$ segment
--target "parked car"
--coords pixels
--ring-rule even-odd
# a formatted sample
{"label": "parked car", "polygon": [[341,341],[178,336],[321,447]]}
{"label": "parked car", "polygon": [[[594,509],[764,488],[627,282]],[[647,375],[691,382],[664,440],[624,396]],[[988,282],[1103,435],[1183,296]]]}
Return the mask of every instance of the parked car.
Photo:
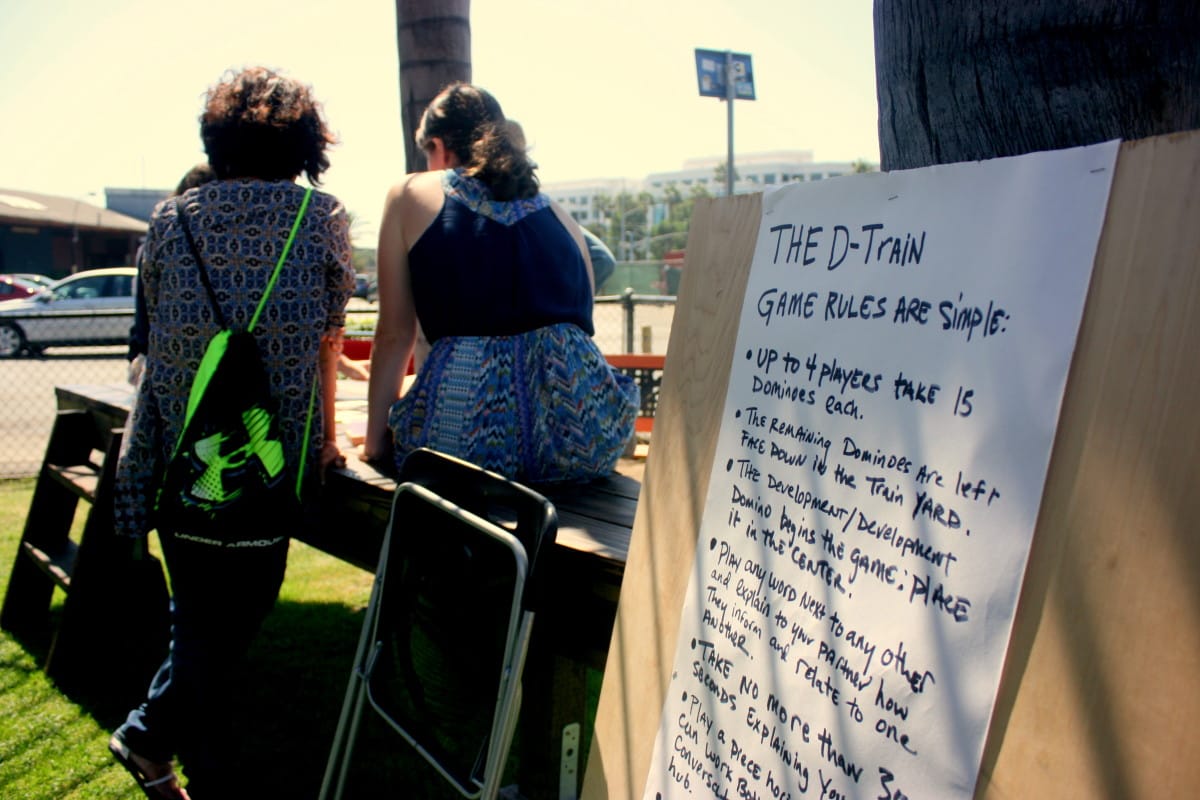
{"label": "parked car", "polygon": [[356,284],[354,292],[352,296],[357,297],[373,302],[377,301],[377,283],[374,275],[360,273],[356,275]]}
{"label": "parked car", "polygon": [[24,352],[37,353],[49,346],[119,345],[127,343],[134,310],[134,285],[136,269],[131,266],[82,271],[56,282],[49,288],[31,297],[0,304],[0,357],[14,357]]}
{"label": "parked car", "polygon": [[16,300],[30,297],[34,295],[39,291],[38,287],[34,286],[19,278],[11,275],[0,275],[0,301]]}

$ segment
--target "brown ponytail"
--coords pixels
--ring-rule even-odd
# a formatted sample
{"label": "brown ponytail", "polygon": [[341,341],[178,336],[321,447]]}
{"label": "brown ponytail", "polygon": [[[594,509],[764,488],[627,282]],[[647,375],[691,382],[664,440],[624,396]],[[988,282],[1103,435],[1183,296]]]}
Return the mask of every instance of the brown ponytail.
{"label": "brown ponytail", "polygon": [[416,136],[418,145],[424,147],[431,138],[439,137],[463,166],[465,174],[484,182],[496,200],[505,201],[528,198],[538,194],[539,185],[536,175],[536,164],[528,158],[522,142],[515,142],[499,104],[491,94],[480,88],[466,83],[454,83],[442,90],[426,109]]}

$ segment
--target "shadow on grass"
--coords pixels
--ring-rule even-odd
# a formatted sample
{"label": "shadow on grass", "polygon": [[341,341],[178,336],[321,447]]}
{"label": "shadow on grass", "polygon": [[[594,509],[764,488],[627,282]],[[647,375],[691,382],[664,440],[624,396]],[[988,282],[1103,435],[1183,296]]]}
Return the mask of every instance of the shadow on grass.
{"label": "shadow on grass", "polygon": [[[227,702],[247,751],[255,754],[256,768],[252,783],[262,791],[246,796],[317,798],[339,717],[362,624],[367,591],[360,582],[347,590],[336,580],[322,584],[334,562],[296,547],[289,562],[288,579],[303,587],[306,577],[316,585],[303,591],[344,594],[343,602],[280,599],[250,650],[242,692]],[[0,796],[49,797],[133,798],[137,791],[104,750],[107,735],[143,697],[155,664],[142,675],[131,675],[127,655],[107,640],[104,649],[85,659],[75,679],[55,674],[48,683],[42,672],[50,646],[50,632],[58,628],[62,612],[61,591],[51,606],[48,624],[31,628],[35,633],[18,636],[0,632],[0,707],[17,720],[6,731],[28,731],[30,744],[64,738],[57,721],[74,705],[96,724],[82,737],[75,735],[68,754],[59,753],[63,743],[54,744],[55,755],[40,756],[48,773],[36,780],[49,784],[42,793],[9,795],[0,778]],[[345,798],[403,797],[418,800],[448,800],[459,797],[392,729],[371,714],[365,714],[355,747]],[[33,487],[33,480],[0,482],[0,597],[7,592],[8,571],[15,555]],[[15,766],[18,742],[0,739],[0,767],[8,757]]]}
{"label": "shadow on grass", "polygon": [[[143,665],[138,672],[131,673],[129,666],[111,653],[97,653],[95,658],[70,674],[59,672],[47,676],[52,686],[94,718],[99,725],[110,729],[121,723],[132,705],[139,701],[153,673]],[[47,663],[51,647],[51,631],[58,628],[62,612],[61,604],[57,604],[49,610],[47,627],[36,632],[16,632],[5,631],[5,635],[18,649],[11,652],[20,654],[12,659],[0,660],[0,673],[9,674],[26,669],[41,673]]]}
{"label": "shadow on grass", "polygon": [[[344,698],[365,612],[340,604],[279,602],[251,650],[246,703],[237,710],[240,727],[252,741],[252,752],[262,753],[261,765],[273,795],[315,798],[319,790]],[[459,798],[395,732],[368,712],[363,715],[346,790],[346,798],[368,798],[389,795],[435,800]]]}
{"label": "shadow on grass", "polygon": [[[251,796],[317,798],[347,687],[364,613],[339,603],[280,602],[276,605],[251,650],[240,697],[229,697],[229,708],[246,752],[254,754],[255,774],[244,778]],[[393,730],[369,713],[364,713],[344,797],[348,799],[400,796],[428,800],[460,798]],[[98,663],[95,669],[75,677],[54,679],[55,687],[107,730],[113,730],[139,700],[144,688],[134,692],[113,682],[113,676]],[[45,661],[49,642],[27,637],[15,639],[23,651],[22,665],[34,669]],[[11,679],[19,671],[9,668]]]}

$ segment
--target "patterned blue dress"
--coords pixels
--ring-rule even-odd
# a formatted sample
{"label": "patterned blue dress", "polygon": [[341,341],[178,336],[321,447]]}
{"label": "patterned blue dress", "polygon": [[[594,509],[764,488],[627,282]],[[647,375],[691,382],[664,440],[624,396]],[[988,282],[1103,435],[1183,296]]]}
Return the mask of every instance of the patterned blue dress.
{"label": "patterned blue dress", "polygon": [[639,404],[639,389],[629,377],[613,371],[593,341],[591,281],[578,246],[543,195],[511,202],[495,201],[484,184],[455,170],[446,170],[441,181],[447,198],[439,215],[410,250],[409,263],[415,307],[431,350],[410,390],[393,405],[389,418],[398,465],[414,448],[431,447],[524,482],[580,481],[611,474],[632,433]]}

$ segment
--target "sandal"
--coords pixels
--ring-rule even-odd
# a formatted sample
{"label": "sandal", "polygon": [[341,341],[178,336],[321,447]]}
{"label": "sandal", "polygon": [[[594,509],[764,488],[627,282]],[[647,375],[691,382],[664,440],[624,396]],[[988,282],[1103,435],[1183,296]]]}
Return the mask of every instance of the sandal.
{"label": "sandal", "polygon": [[[128,746],[119,734],[114,733],[109,740],[109,749],[113,756],[129,773],[150,800],[190,800],[189,795],[179,784],[171,764],[155,764],[135,754]],[[151,777],[143,767],[139,766],[138,760],[148,765],[165,767],[167,772],[157,777]]]}

